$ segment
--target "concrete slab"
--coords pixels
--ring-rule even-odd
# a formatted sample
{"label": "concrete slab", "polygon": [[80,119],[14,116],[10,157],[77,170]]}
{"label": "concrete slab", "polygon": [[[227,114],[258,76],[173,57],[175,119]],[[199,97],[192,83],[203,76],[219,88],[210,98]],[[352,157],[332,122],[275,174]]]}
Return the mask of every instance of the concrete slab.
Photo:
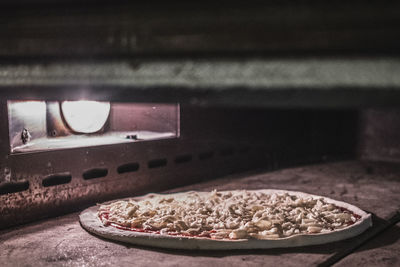
{"label": "concrete slab", "polygon": [[400,266],[400,222],[398,224],[392,227],[383,233],[375,239],[361,247],[356,251],[350,255],[346,257],[333,266],[335,267],[348,266]]}

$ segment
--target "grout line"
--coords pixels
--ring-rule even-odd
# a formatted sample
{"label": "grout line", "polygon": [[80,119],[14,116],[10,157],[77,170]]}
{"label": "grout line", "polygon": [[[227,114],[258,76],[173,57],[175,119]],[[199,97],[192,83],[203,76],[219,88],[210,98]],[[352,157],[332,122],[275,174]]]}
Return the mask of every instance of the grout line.
{"label": "grout line", "polygon": [[400,222],[400,210],[393,215],[390,219],[386,220],[384,224],[374,229],[368,234],[363,237],[357,239],[353,242],[351,246],[344,249],[336,253],[332,256],[327,259],[323,262],[318,264],[319,267],[331,266],[349,255],[353,252],[360,247],[364,245],[377,236],[390,228]]}

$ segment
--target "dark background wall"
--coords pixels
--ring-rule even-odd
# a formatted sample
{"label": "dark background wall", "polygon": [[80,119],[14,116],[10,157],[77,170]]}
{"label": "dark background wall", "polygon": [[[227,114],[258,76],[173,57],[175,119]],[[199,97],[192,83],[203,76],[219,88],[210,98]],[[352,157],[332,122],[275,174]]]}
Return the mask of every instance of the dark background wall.
{"label": "dark background wall", "polygon": [[363,110],[360,114],[360,132],[359,155],[361,159],[383,161],[391,161],[400,162],[400,109],[393,109],[395,108],[388,109],[383,108],[379,109],[369,109]]}

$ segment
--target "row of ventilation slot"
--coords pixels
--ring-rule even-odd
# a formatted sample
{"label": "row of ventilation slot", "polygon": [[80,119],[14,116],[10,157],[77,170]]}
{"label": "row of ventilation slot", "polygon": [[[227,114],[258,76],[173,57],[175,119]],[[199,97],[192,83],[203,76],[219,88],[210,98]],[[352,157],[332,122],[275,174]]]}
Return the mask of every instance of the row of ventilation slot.
{"label": "row of ventilation slot", "polygon": [[[50,175],[42,179],[42,185],[46,187],[64,184],[71,182],[73,176],[68,172],[64,172],[66,173],[61,173]],[[0,186],[0,195],[11,193],[15,193],[27,190],[29,189],[29,181],[25,181],[19,182],[6,183]],[[108,175],[108,168],[95,168],[86,171],[82,174],[83,179],[87,180],[104,177]],[[139,163],[129,163],[121,165],[117,168],[117,173],[121,174],[138,171],[140,166]],[[163,167],[167,165],[167,158],[161,158],[148,161],[148,168],[151,169],[156,168]],[[187,163],[193,160],[193,156],[190,154],[178,155],[174,160],[175,164],[180,164]],[[206,151],[198,154],[198,159],[202,161],[213,158],[215,153],[212,151]],[[233,155],[236,151],[232,148],[225,148],[220,151],[220,155],[224,157]],[[248,147],[238,150],[240,154],[246,153],[250,150]]]}

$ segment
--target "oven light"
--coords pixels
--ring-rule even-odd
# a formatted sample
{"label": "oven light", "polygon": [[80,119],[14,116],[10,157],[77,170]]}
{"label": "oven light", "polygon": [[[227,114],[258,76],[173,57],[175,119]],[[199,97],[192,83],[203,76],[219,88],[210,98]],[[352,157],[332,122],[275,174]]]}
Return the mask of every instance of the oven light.
{"label": "oven light", "polygon": [[77,133],[95,133],[102,129],[107,120],[109,116],[110,110],[110,102],[84,101],[65,101],[61,103],[62,114],[67,124],[71,130]]}

